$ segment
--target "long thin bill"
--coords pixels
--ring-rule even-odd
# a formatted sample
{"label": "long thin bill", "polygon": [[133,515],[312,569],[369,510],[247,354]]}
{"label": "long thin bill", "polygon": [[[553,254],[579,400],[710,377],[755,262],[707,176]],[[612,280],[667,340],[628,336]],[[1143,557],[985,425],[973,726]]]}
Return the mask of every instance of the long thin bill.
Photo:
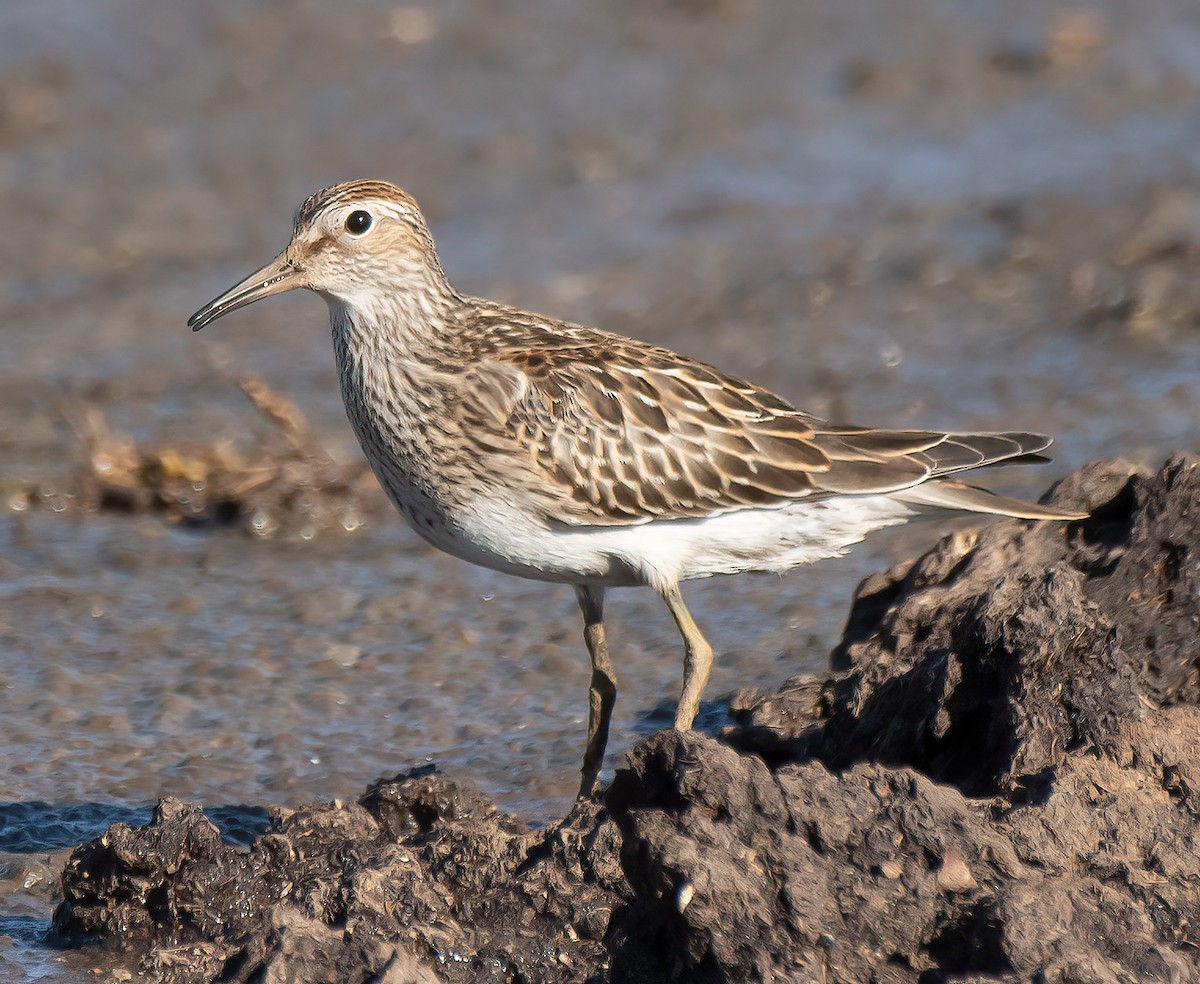
{"label": "long thin bill", "polygon": [[188,325],[194,331],[198,331],[211,322],[235,310],[267,297],[303,286],[300,280],[298,271],[287,260],[285,254],[281,254],[272,261],[205,305],[189,318]]}

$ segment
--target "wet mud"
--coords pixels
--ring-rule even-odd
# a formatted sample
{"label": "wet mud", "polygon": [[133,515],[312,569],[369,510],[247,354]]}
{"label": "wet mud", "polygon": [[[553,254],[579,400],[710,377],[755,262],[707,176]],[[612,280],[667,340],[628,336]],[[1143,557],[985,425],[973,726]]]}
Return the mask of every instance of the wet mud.
{"label": "wet mud", "polygon": [[[465,291],[663,343],[765,385],[817,414],[868,424],[1042,430],[1056,435],[1052,466],[994,475],[997,488],[1030,496],[1086,461],[1118,455],[1154,469],[1173,450],[1193,448],[1200,411],[1200,10],[1192,1],[966,4],[943,0],[792,4],[745,0],[480,5],[476,2],[319,4],[256,0],[170,6],[142,0],[13,0],[0,6],[0,185],[5,191],[5,235],[0,236],[0,658],[0,980],[95,980],[101,951],[43,947],[64,852],[119,820],[141,827],[158,800],[200,801],[239,844],[259,835],[268,804],[292,810],[335,797],[354,807],[370,782],[431,764],[530,830],[570,810],[584,725],[587,672],[572,592],[477,570],[427,549],[394,517],[366,473],[339,406],[323,305],[314,297],[279,298],[193,336],[186,316],[282,247],[295,204],[327,182],[368,174],[400,182],[424,205],[452,282]],[[843,754],[957,783],[961,763],[921,714],[860,729],[834,701],[855,699],[883,715],[893,689],[854,653],[892,658],[870,629],[908,575],[871,576],[839,645],[853,585],[971,524],[955,521],[881,533],[845,558],[782,579],[748,576],[686,586],[689,603],[719,654],[701,723],[710,737],[732,722],[762,757],[793,756],[808,714],[828,714]],[[627,753],[670,722],[680,672],[678,636],[657,599],[633,590],[612,596],[610,640],[621,681],[605,782]],[[1040,780],[996,751],[968,797],[1036,795]],[[855,694],[832,693],[823,674],[832,647],[842,668],[859,667]],[[1165,631],[1146,610],[1140,628],[1157,639]],[[1039,732],[1054,751],[1071,733]],[[990,909],[979,936],[994,951]],[[241,382],[260,379],[258,406]]]}
{"label": "wet mud", "polygon": [[158,980],[457,981],[1036,980],[1195,980],[1200,973],[1195,928],[1200,917],[1200,717],[1194,624],[1200,612],[1200,457],[1179,454],[1154,474],[1117,460],[1091,464],[1055,487],[1051,502],[1092,511],[1092,519],[1071,525],[1000,522],[973,536],[950,536],[925,555],[864,583],[841,648],[846,670],[738,701],[737,722],[718,737],[662,731],[636,745],[599,802],[578,804],[563,820],[537,830],[502,812],[468,783],[427,768],[377,782],[356,802],[278,812],[249,850],[230,846],[197,805],[164,800],[147,827],[120,824],[74,852],[65,868],[55,933],[133,952]]}

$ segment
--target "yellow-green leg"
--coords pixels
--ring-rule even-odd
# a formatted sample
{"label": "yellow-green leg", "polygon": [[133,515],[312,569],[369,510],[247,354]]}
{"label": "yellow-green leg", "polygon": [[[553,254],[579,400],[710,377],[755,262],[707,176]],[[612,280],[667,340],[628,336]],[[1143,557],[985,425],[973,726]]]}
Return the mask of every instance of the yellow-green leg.
{"label": "yellow-green leg", "polygon": [[607,650],[603,622],[603,588],[576,585],[576,594],[583,616],[585,642],[590,656],[592,671],[589,689],[589,708],[587,741],[581,772],[581,780],[578,798],[587,799],[595,795],[607,742],[611,717],[616,695],[617,678]]}
{"label": "yellow-green leg", "polygon": [[697,713],[701,697],[709,679],[713,660],[713,651],[694,621],[685,604],[678,585],[672,585],[661,593],[673,617],[685,643],[683,686],[677,709],[674,726],[676,730],[683,731],[690,729]]}

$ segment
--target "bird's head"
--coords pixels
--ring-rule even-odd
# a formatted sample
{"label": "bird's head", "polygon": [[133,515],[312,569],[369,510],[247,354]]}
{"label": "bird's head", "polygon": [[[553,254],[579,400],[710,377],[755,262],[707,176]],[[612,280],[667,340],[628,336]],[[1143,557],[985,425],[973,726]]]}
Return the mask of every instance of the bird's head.
{"label": "bird's head", "polygon": [[427,224],[416,202],[399,187],[382,181],[358,180],[331,186],[312,195],[296,213],[291,241],[275,259],[205,305],[187,321],[195,332],[225,314],[272,295],[299,288],[310,289],[324,296],[329,303],[369,309],[379,303],[381,297],[406,293],[450,293]]}

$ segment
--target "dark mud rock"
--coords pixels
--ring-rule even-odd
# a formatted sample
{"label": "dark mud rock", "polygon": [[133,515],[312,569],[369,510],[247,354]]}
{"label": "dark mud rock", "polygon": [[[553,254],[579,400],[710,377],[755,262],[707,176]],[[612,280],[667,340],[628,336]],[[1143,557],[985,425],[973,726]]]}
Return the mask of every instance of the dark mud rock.
{"label": "dark mud rock", "polygon": [[[741,748],[760,747],[776,760],[786,748],[820,760],[850,782],[868,762],[888,766],[896,777],[913,770],[972,797],[969,824],[1000,836],[1005,861],[999,884],[966,862],[990,901],[970,915],[959,906],[954,921],[972,931],[921,943],[939,972],[1014,974],[1021,980],[1200,980],[1195,927],[1200,916],[1200,708],[1196,707],[1200,653],[1200,458],[1177,454],[1154,476],[1117,461],[1084,467],[1053,490],[1053,501],[1093,509],[1091,520],[1067,526],[1002,522],[947,538],[919,560],[863,582],[836,658],[848,671],[827,681],[818,700],[808,679],[756,702],[743,695],[739,715],[745,727],[729,737]],[[995,958],[988,967],[947,959],[948,942],[971,937]],[[781,783],[794,766],[780,763],[774,773]],[[917,968],[910,946],[903,958]]]}
{"label": "dark mud rock", "polygon": [[359,803],[280,813],[248,852],[223,844],[198,809],[166,801],[146,829],[115,826],[105,838],[79,849],[68,866],[56,928],[65,938],[119,940],[143,949],[145,969],[166,981],[293,981],[720,982],[775,981],[913,982],[974,981],[1200,981],[1200,459],[1179,455],[1153,476],[1116,461],[1088,466],[1053,490],[1055,501],[1091,508],[1092,518],[1076,524],[991,523],[978,532],[949,536],[925,556],[862,584],[831,676],[798,678],[771,696],[738,695],[732,709],[738,724],[719,739],[664,731],[637,745],[600,805],[580,805],[558,824],[536,831],[496,811],[479,793],[426,769],[375,784]]}
{"label": "dark mud rock", "polygon": [[608,961],[602,940],[613,912],[629,895],[618,857],[619,832],[598,805],[582,805],[559,823],[535,832],[493,808],[480,793],[424,768],[372,786],[359,805],[336,804],[280,813],[247,853],[225,844],[197,806],[166,800],[145,829],[116,824],[104,837],[76,850],[64,873],[64,901],[55,914],[54,933],[66,941],[100,940],[149,951],[142,965],[159,979],[178,981],[399,982],[454,981],[582,981]]}
{"label": "dark mud rock", "polygon": [[[1143,745],[1173,705],[1200,725],[1197,703],[1200,662],[1200,459],[1179,455],[1151,477],[1115,461],[1088,466],[1055,488],[1054,500],[1095,510],[1092,520],[1072,525],[998,523],[969,536],[949,537],[916,563],[880,580],[860,594],[839,653],[853,671],[832,686],[830,720],[819,736],[817,754],[836,768],[865,757],[915,768],[972,794],[1041,795],[1057,768],[1082,751],[1126,764],[1160,755]],[[1158,771],[1170,770],[1191,790],[1197,777],[1188,761],[1161,761]],[[1200,806],[1189,794],[1189,809]]]}
{"label": "dark mud rock", "polygon": [[987,820],[988,808],[912,771],[861,763],[839,776],[812,760],[770,771],[758,760],[696,735],[660,734],[635,750],[631,770],[622,774],[611,791],[625,817],[627,868],[638,873],[633,931],[617,954],[619,968],[638,980],[705,981],[790,980],[916,980],[925,972],[1000,974],[1013,971],[1004,953],[997,903],[1004,886],[1024,871],[1011,840]]}
{"label": "dark mud rock", "polygon": [[1196,980],[1199,975],[1190,927],[1200,914],[1200,877],[1195,823],[1160,790],[1110,764],[1084,760],[1064,775],[1045,805],[1008,808],[1002,801],[971,799],[910,769],[860,762],[839,775],[814,759],[769,770],[762,761],[701,736],[661,733],[639,746],[609,796],[624,833],[623,855],[636,896],[614,933],[613,980],[713,982],[796,980],[924,982],[966,978],[1062,982]]}
{"label": "dark mud rock", "polygon": [[[220,834],[198,806],[167,799],[156,807],[150,826],[141,828],[117,822],[98,840],[73,852],[63,873],[64,885],[70,885],[70,934],[74,937],[105,939],[120,936],[151,938],[157,935],[182,935],[200,940],[218,931],[225,913],[220,910],[221,888],[228,869],[238,866],[236,851],[221,844]],[[66,909],[60,907],[55,919],[55,931],[65,928]]]}

